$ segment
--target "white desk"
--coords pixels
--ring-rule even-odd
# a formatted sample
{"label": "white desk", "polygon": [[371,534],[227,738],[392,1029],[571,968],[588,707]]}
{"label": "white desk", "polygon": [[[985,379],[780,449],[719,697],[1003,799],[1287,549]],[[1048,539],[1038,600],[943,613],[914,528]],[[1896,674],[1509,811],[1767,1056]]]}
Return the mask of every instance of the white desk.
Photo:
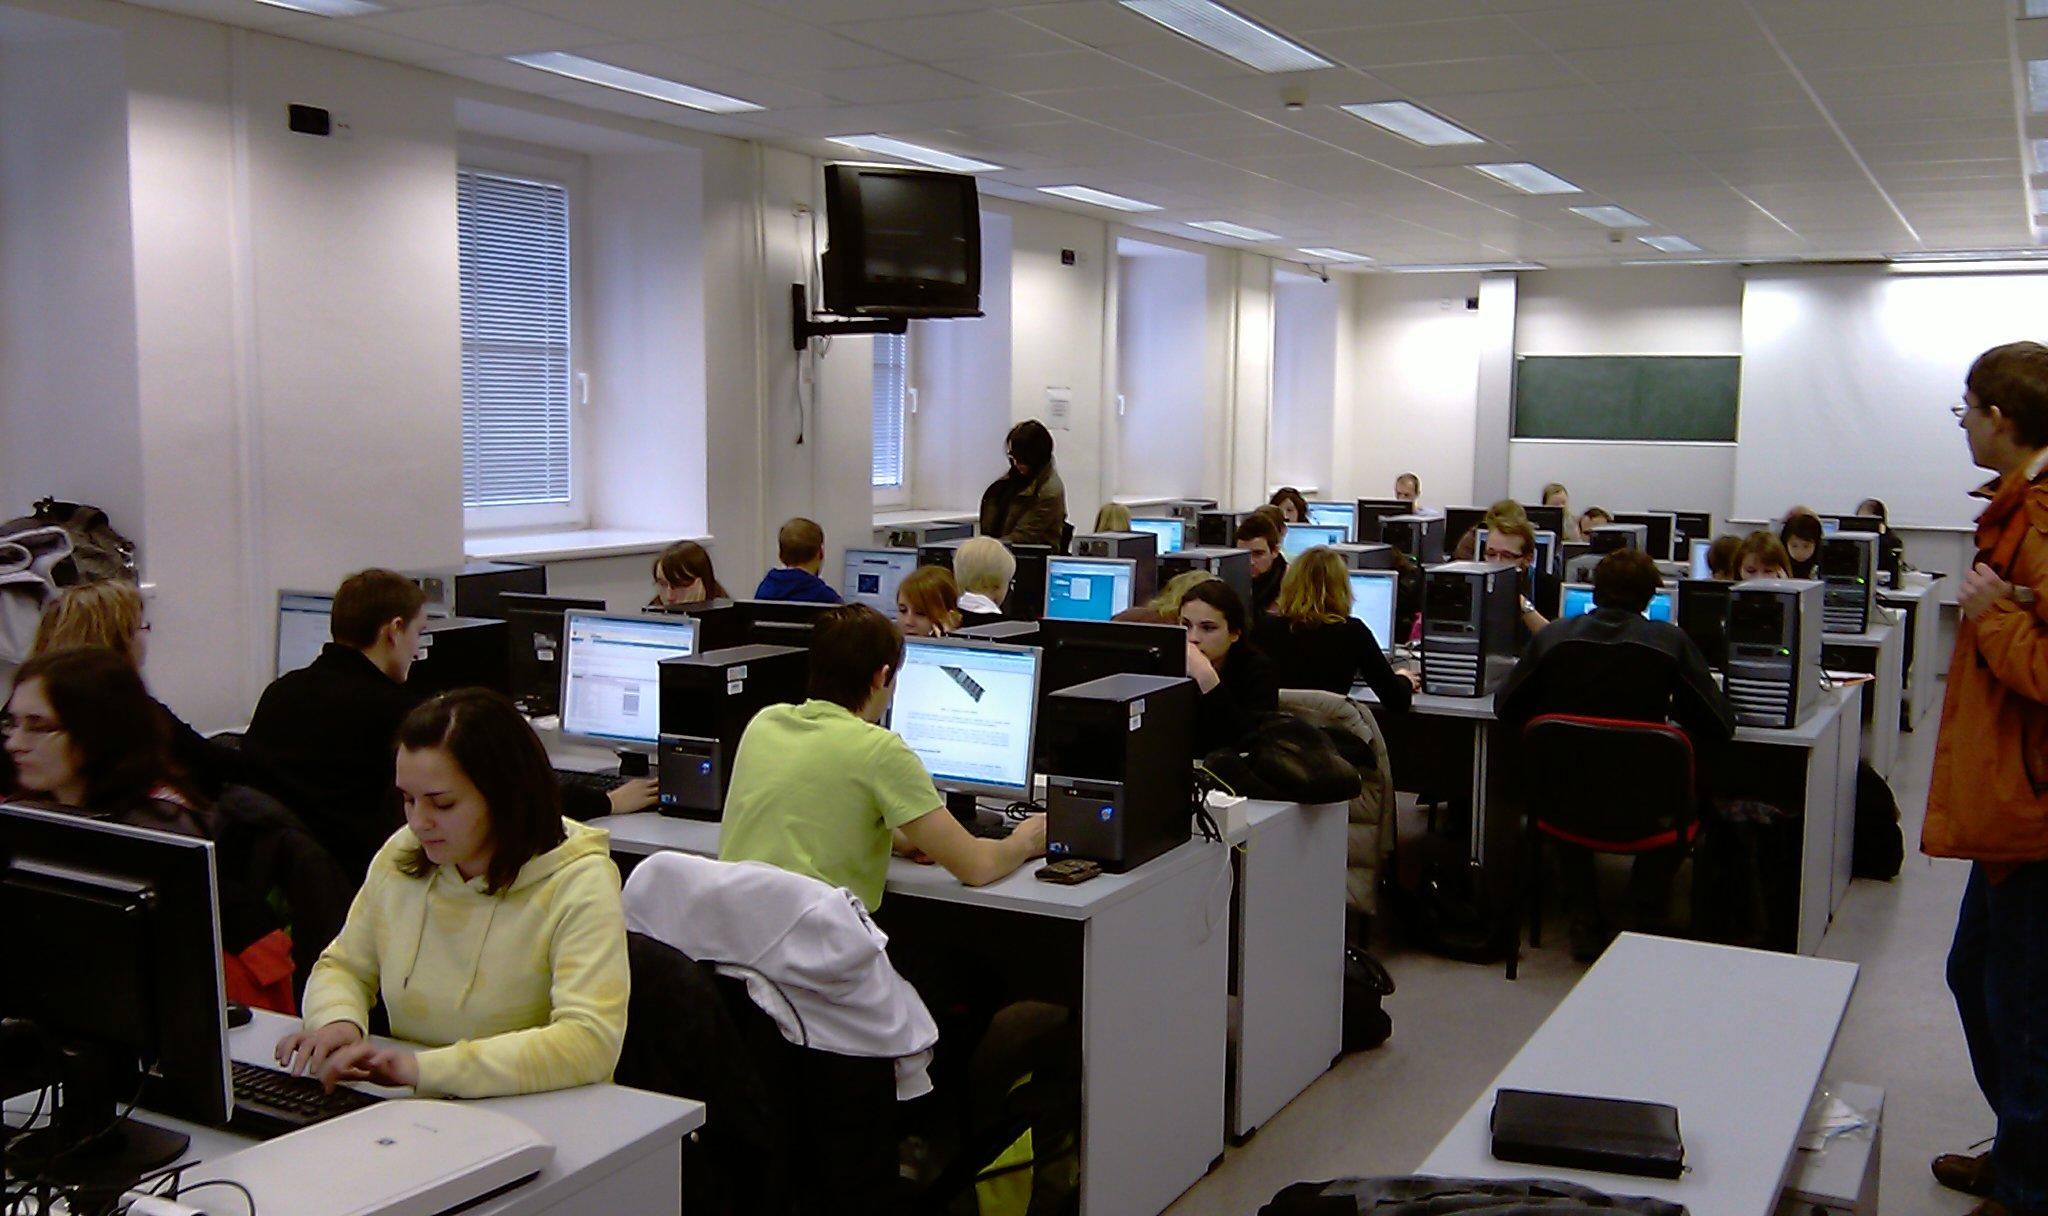
{"label": "white desk", "polygon": [[1940,701],[1939,625],[1941,612],[1939,593],[1942,579],[1916,573],[1906,576],[1906,586],[1878,591],[1879,602],[1904,614],[1903,697],[1902,728],[1910,731],[1916,729],[1921,721]]}
{"label": "white desk", "polygon": [[1903,660],[1905,631],[1901,624],[1874,619],[1870,629],[1860,634],[1822,634],[1824,663],[1830,670],[1852,670],[1873,674],[1875,678],[1866,689],[1862,715],[1862,754],[1879,774],[1889,779],[1898,755],[1904,680]]}
{"label": "white desk", "polygon": [[[518,1119],[554,1145],[553,1159],[534,1181],[466,1211],[471,1216],[606,1216],[628,1212],[673,1212],[680,1201],[680,1148],[682,1138],[704,1124],[703,1104],[610,1084],[599,1084],[545,1093],[479,1100],[491,1109]],[[185,1176],[188,1184],[209,1176],[206,1166],[257,1142],[236,1132],[150,1115],[147,1121],[187,1133],[193,1140],[185,1159],[201,1162]],[[249,1024],[229,1032],[229,1050],[235,1060],[275,1067],[274,1045],[281,1036],[298,1028],[298,1019],[258,1010]],[[195,1193],[208,1211],[241,1216],[246,1206],[239,1195],[219,1188]]]}
{"label": "white desk", "polygon": [[[1496,1178],[1550,1176],[1618,1194],[1653,1196],[1685,1204],[1693,1216],[1769,1216],[1775,1209],[1805,1116],[1853,990],[1858,968],[1853,964],[1626,933],[1616,940],[1420,1166],[1420,1174]],[[1689,1169],[1679,1180],[1661,1180],[1500,1162],[1491,1157],[1488,1123],[1496,1090],[1504,1087],[1656,1101],[1676,1105]]]}
{"label": "white desk", "polygon": [[[1083,1216],[1155,1216],[1202,1176],[1224,1150],[1230,874],[1225,852],[1209,842],[1193,840],[1129,872],[1068,886],[1036,881],[1032,864],[986,887],[966,887],[944,869],[892,858],[886,888],[889,895],[1081,923],[1081,1015],[1083,1047],[1081,1201]],[[719,825],[644,813],[607,819],[614,851],[642,856],[669,849],[715,857]],[[1332,957],[1341,974],[1342,841],[1330,854],[1340,868],[1331,916],[1340,943]]]}

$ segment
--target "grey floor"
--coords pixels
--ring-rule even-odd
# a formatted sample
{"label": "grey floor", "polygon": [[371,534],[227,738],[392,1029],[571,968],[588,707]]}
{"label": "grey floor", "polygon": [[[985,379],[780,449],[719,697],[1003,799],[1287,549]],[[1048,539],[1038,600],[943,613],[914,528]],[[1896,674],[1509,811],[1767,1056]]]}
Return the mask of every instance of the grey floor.
{"label": "grey floor", "polygon": [[[1170,1216],[1250,1216],[1281,1187],[1295,1181],[1412,1172],[1548,1014],[1584,969],[1568,960],[1560,925],[1539,951],[1525,954],[1519,982],[1506,982],[1499,967],[1469,966],[1399,949],[1382,936],[1376,950],[1396,979],[1398,991],[1386,1004],[1394,1023],[1393,1038],[1376,1050],[1345,1058],[1169,1208]],[[1885,1213],[1965,1214],[1975,1201],[1935,1185],[1926,1168],[1930,1157],[1990,1136],[1993,1121],[1971,1078],[1965,1049],[1943,978],[1943,962],[1967,870],[1962,862],[1929,860],[1916,851],[1939,711],[1905,736],[1892,784],[1902,810],[1908,855],[1901,877],[1890,883],[1854,882],[1823,943],[1822,954],[1861,964],[1858,984],[1827,1073],[1832,1077],[1877,1085],[1886,1090],[1880,1204]]]}

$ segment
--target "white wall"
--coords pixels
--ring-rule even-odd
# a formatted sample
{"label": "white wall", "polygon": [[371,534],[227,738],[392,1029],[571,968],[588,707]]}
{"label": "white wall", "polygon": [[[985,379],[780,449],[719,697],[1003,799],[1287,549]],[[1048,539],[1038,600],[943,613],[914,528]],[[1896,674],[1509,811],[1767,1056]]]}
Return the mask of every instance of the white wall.
{"label": "white wall", "polygon": [[1345,291],[1343,284],[1306,274],[1278,273],[1274,285],[1273,390],[1267,480],[1273,486],[1315,487],[1317,492],[1335,495],[1333,441],[1335,421],[1339,302]]}
{"label": "white wall", "polygon": [[1122,415],[1113,424],[1117,470],[1111,489],[1116,495],[1174,497],[1201,495],[1206,482],[1206,451],[1215,432],[1205,425],[1208,408],[1220,394],[1212,393],[1210,361],[1195,356],[1209,347],[1206,340],[1210,325],[1209,259],[1197,252],[1124,240],[1120,246],[1137,252],[1119,254],[1115,318],[1115,386],[1123,398]]}
{"label": "white wall", "polygon": [[[1006,213],[1012,224],[1012,306],[1011,420],[1047,419],[1046,389],[1066,388],[1072,396],[1068,429],[1054,429],[1055,458],[1066,492],[1068,519],[1080,530],[1087,530],[1106,495],[1102,451],[1105,362],[1103,314],[1113,249],[1107,224],[1092,217],[984,198],[984,210]],[[961,460],[987,469],[982,484],[1003,473],[1001,449],[986,455],[962,453]],[[1064,250],[1075,252],[1074,265],[1063,264]]]}
{"label": "white wall", "polygon": [[1480,335],[1477,313],[1466,309],[1465,299],[1478,293],[1478,275],[1356,275],[1356,311],[1349,443],[1339,451],[1338,492],[1357,497],[1390,496],[1395,476],[1414,471],[1420,479],[1425,504],[1463,504],[1472,498]]}
{"label": "white wall", "polygon": [[1014,291],[1011,272],[1013,224],[1009,214],[984,211],[981,228],[983,280],[980,318],[913,322],[911,329],[912,384],[917,390],[917,413],[911,424],[911,494],[916,506],[973,514],[987,485],[1003,472],[1004,440],[1012,423],[1010,398]]}
{"label": "white wall", "polygon": [[1242,252],[1232,255],[1235,297],[1233,316],[1229,398],[1233,406],[1228,464],[1226,509],[1266,503],[1273,391],[1274,301],[1275,265],[1270,259]]}

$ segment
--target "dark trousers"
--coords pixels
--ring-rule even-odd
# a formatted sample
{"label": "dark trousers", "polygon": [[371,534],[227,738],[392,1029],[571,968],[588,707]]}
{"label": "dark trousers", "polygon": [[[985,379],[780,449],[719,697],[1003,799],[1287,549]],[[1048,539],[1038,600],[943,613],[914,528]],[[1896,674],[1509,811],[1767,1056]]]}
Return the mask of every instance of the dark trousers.
{"label": "dark trousers", "polygon": [[1997,1119],[1997,1137],[1993,1151],[1994,1197],[2018,1216],[2048,1213],[2048,861],[2026,864],[1998,883],[1989,882],[1981,862],[1973,865],[1959,913],[1955,937],[1947,963],[1947,981],[1956,1001],[1977,1081]]}
{"label": "dark trousers", "polygon": [[[1632,863],[1625,897],[1631,927],[1651,932],[1662,932],[1669,926],[1672,882],[1687,854],[1683,848],[1665,848],[1637,854]],[[1565,904],[1574,922],[1597,925],[1606,923],[1599,904],[1593,850],[1560,841],[1551,841],[1558,863]]]}

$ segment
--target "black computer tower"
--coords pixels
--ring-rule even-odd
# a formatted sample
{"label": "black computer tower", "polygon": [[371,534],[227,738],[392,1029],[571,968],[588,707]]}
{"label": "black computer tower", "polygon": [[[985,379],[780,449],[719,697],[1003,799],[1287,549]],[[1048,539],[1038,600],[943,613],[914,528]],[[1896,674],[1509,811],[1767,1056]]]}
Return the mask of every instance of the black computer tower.
{"label": "black computer tower", "polygon": [[1426,571],[1423,598],[1422,663],[1424,691],[1438,696],[1485,697],[1503,682],[1519,658],[1522,573],[1518,567],[1504,563],[1456,562],[1431,567]]}
{"label": "black computer tower", "polygon": [[[1134,560],[1132,599],[1134,604],[1141,603],[1155,595],[1159,579],[1158,564],[1158,537],[1149,533],[1130,532],[1080,533],[1074,537],[1072,551],[1076,557],[1126,558]],[[1044,587],[1040,586],[1040,602],[1044,596]]]}
{"label": "black computer tower", "polygon": [[1673,603],[1673,620],[1699,647],[1710,669],[1717,671],[1725,670],[1728,655],[1727,630],[1730,591],[1736,584],[1719,580],[1686,578],[1677,581]]}
{"label": "black computer tower", "polygon": [[1210,509],[1198,512],[1195,531],[1195,539],[1199,547],[1227,548],[1234,545],[1236,528],[1248,513]]}
{"label": "black computer tower", "polygon": [[505,621],[458,617],[429,617],[420,640],[420,650],[408,674],[406,684],[427,696],[464,687],[485,687],[509,696],[511,691],[509,631]]}
{"label": "black computer tower", "polygon": [[1398,568],[1396,553],[1391,545],[1375,542],[1336,544],[1325,546],[1338,555],[1348,569],[1357,570],[1390,570]]}
{"label": "black computer tower", "polygon": [[743,645],[660,662],[659,812],[668,816],[709,820],[719,819],[741,737],[754,714],[769,704],[802,702],[808,677],[808,651],[786,646]]}
{"label": "black computer tower", "polygon": [[1785,729],[1799,725],[1818,704],[1822,666],[1823,584],[1816,580],[1768,580],[1734,583],[1729,593],[1725,690],[1738,725]]}
{"label": "black computer tower", "polygon": [[920,549],[927,544],[950,540],[965,540],[973,534],[973,524],[955,521],[889,525],[876,527],[872,542],[878,547]]}
{"label": "black computer tower", "polygon": [[1204,569],[1229,584],[1250,609],[1252,580],[1249,552],[1229,546],[1213,547],[1190,547],[1158,558],[1158,580],[1163,585],[1187,570]]}
{"label": "black computer tower", "polygon": [[1053,553],[1052,546],[1026,543],[1004,542],[1016,561],[1016,569],[1007,595],[1002,605],[1005,615],[1019,621],[1034,621],[1041,615],[1046,595],[1047,561]]}
{"label": "black computer tower", "polygon": [[1882,547],[1881,537],[1874,533],[1858,532],[1839,532],[1822,538],[1818,574],[1824,585],[1823,625],[1825,633],[1862,634],[1870,628],[1875,604],[1879,555]]}
{"label": "black computer tower", "polygon": [[1047,857],[1090,859],[1112,873],[1123,873],[1189,840],[1192,808],[1194,727],[1197,693],[1194,681],[1184,678],[1124,674],[1110,676],[1056,692],[1047,699],[1040,727],[1042,764],[1046,773]]}
{"label": "black computer tower", "polygon": [[1414,562],[1425,565],[1442,562],[1446,551],[1446,520],[1444,516],[1412,514],[1403,516],[1389,516],[1380,521],[1380,540],[1391,547],[1404,553]]}
{"label": "black computer tower", "polygon": [[[1190,534],[1198,528],[1200,512],[1216,509],[1218,505],[1214,499],[1185,498],[1166,501],[1145,510],[1156,510],[1181,518]],[[1134,508],[1132,513],[1135,515],[1144,513]]]}
{"label": "black computer tower", "polygon": [[[812,627],[821,614],[841,605],[808,601],[747,599],[731,601],[732,616],[739,623],[728,630],[721,622],[719,629],[721,637],[738,635],[733,645],[775,645],[808,649]],[[718,648],[700,642],[695,649],[700,654]]]}
{"label": "black computer tower", "polygon": [[942,566],[950,571],[953,567],[954,555],[967,538],[961,537],[927,542],[917,546],[917,563],[919,567],[934,565]]}

